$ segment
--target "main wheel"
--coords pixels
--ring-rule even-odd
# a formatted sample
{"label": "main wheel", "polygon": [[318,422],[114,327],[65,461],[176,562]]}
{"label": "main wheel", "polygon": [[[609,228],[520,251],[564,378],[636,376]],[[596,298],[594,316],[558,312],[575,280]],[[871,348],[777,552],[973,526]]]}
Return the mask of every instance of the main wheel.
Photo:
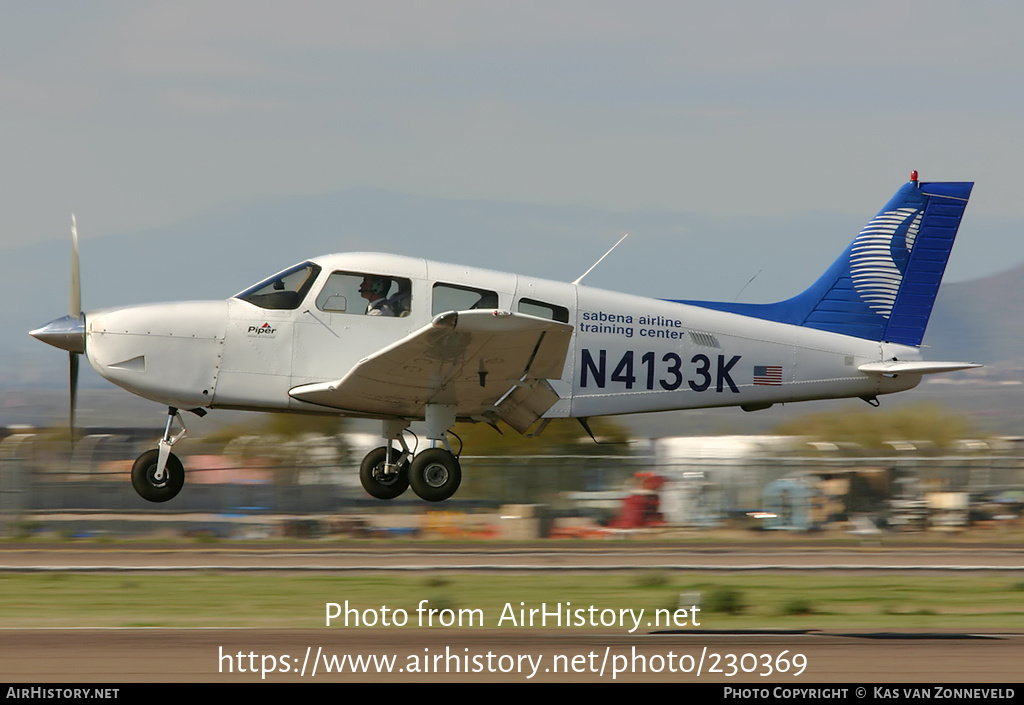
{"label": "main wheel", "polygon": [[421,498],[428,501],[442,501],[451,497],[457,490],[461,482],[461,467],[457,458],[447,450],[442,448],[431,448],[423,451],[414,458],[409,473],[409,481],[415,493]]}
{"label": "main wheel", "polygon": [[399,459],[401,451],[394,448],[383,446],[370,451],[364,458],[360,467],[360,481],[366,492],[375,498],[387,500],[400,496],[409,486],[409,461],[407,460],[388,473],[385,460],[390,457],[392,464]]}
{"label": "main wheel", "polygon": [[136,492],[143,498],[151,502],[158,503],[165,502],[175,497],[183,487],[185,475],[182,463],[173,453],[169,454],[162,478],[157,478],[156,473],[159,456],[159,449],[154,449],[141,454],[132,466],[132,484]]}

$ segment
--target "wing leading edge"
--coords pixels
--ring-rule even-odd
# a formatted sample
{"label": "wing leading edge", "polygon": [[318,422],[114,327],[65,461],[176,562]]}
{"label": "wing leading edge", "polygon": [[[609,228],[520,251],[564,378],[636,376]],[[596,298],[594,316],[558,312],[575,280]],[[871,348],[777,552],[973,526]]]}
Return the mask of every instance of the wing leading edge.
{"label": "wing leading edge", "polygon": [[572,325],[507,311],[476,310],[442,313],[423,328],[361,360],[340,380],[299,385],[288,392],[290,396],[298,400],[357,414],[386,417],[422,417],[427,404],[454,405],[459,418],[503,419],[522,433],[559,399],[546,380],[561,378],[573,329]]}

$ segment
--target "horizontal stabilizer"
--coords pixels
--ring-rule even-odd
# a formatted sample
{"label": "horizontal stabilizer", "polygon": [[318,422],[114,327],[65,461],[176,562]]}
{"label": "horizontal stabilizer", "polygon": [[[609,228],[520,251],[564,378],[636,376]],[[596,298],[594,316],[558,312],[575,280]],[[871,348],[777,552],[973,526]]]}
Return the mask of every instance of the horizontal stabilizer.
{"label": "horizontal stabilizer", "polygon": [[892,361],[890,362],[881,362],[867,363],[859,366],[858,370],[862,372],[877,374],[928,374],[950,372],[981,367],[984,366],[976,363],[933,361]]}

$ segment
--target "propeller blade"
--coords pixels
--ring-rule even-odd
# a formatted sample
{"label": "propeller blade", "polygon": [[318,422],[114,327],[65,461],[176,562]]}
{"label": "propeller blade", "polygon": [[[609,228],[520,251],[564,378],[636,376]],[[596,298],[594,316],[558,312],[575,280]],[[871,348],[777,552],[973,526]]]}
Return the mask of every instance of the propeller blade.
{"label": "propeller blade", "polygon": [[70,280],[69,314],[74,317],[80,316],[82,312],[81,301],[81,293],[79,263],[79,254],[78,237],[76,219],[74,214],[72,214],[72,225],[71,229],[72,237],[72,250]]}
{"label": "propeller blade", "polygon": [[[72,244],[70,280],[69,309],[69,316],[85,321],[82,312],[78,238],[76,217],[72,212],[72,222],[71,226]],[[75,416],[77,400],[77,391],[79,371],[80,353],[72,351],[69,354],[69,436],[72,453],[74,449],[75,435]],[[83,324],[82,348],[84,349],[84,326]]]}
{"label": "propeller blade", "polygon": [[80,354],[72,352],[69,355],[69,435],[71,444],[73,450],[75,437],[75,415],[77,399],[77,391],[79,367],[79,360]]}

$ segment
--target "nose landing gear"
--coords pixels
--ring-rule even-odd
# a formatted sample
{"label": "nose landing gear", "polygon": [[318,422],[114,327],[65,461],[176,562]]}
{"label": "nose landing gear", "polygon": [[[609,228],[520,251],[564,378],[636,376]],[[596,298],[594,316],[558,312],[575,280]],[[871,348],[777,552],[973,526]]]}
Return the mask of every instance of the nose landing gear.
{"label": "nose landing gear", "polygon": [[[163,437],[158,444],[158,448],[147,451],[138,457],[133,466],[131,474],[133,487],[142,498],[155,503],[162,503],[174,498],[184,486],[184,471],[183,464],[170,450],[171,446],[185,435],[186,430],[177,408],[168,406],[168,414]],[[181,427],[181,431],[175,435],[171,436],[171,425],[176,418]]]}

